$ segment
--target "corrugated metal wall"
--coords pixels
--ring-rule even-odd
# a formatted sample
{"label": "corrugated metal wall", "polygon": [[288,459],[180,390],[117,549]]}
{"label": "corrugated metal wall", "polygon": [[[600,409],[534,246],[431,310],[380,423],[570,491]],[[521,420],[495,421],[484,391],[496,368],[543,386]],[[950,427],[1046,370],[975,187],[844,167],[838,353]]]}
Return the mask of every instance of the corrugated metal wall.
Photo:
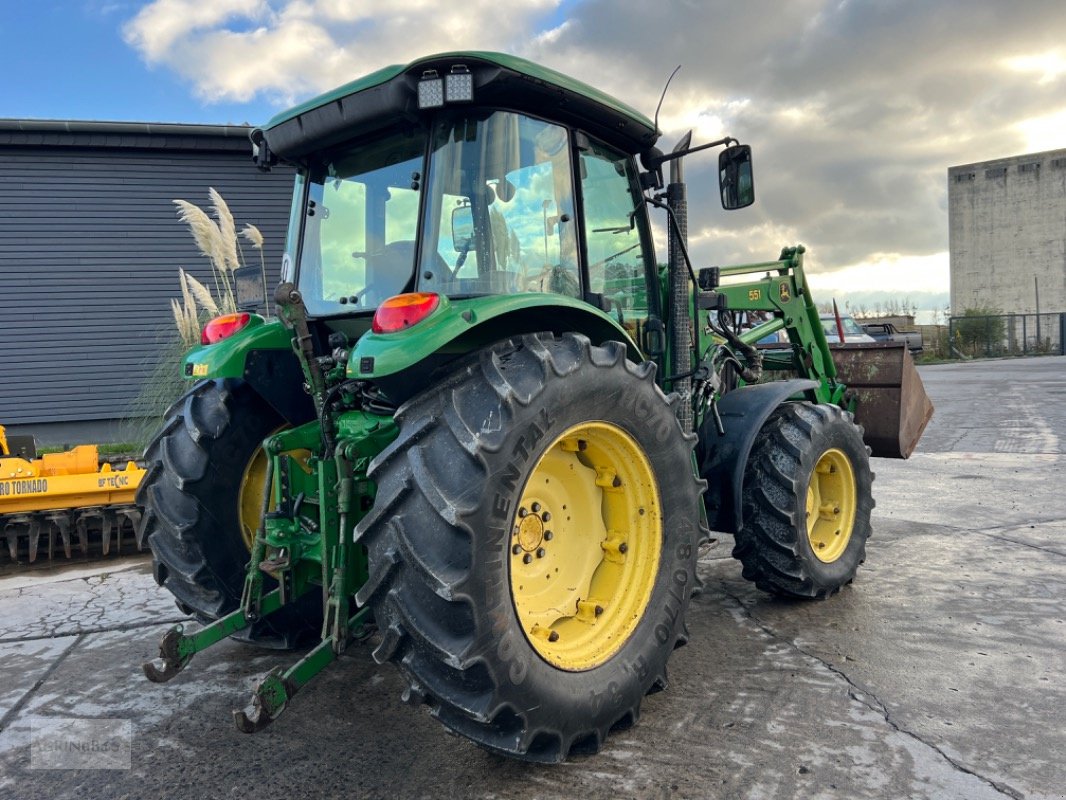
{"label": "corrugated metal wall", "polygon": [[[211,272],[206,260],[199,255],[185,226],[177,220],[172,200],[179,197],[206,207],[208,187],[216,187],[230,205],[238,224],[255,223],[265,235],[270,286],[276,282],[287,221],[293,173],[285,168],[262,174],[251,164],[247,139],[197,136],[92,136],[4,133],[0,141],[0,425],[125,418],[163,342],[174,337],[169,299],[179,295],[178,268],[183,268],[211,286]],[[258,259],[258,253],[245,246],[245,256]]]}

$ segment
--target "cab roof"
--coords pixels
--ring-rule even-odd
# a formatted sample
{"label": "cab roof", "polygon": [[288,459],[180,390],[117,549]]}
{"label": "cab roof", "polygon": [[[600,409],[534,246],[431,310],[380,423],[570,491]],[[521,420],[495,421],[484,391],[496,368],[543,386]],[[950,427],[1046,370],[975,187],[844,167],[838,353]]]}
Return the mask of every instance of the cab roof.
{"label": "cab roof", "polygon": [[425,57],[404,65],[390,65],[273,116],[254,136],[264,138],[271,151],[283,159],[297,162],[317,151],[357,137],[404,123],[417,123],[425,113],[418,108],[417,85],[425,73],[432,70],[442,77],[457,67],[465,67],[473,75],[474,97],[471,106],[510,108],[576,127],[630,153],[638,153],[652,146],[660,135],[653,122],[630,106],[578,80],[516,56],[480,51],[442,53]]}

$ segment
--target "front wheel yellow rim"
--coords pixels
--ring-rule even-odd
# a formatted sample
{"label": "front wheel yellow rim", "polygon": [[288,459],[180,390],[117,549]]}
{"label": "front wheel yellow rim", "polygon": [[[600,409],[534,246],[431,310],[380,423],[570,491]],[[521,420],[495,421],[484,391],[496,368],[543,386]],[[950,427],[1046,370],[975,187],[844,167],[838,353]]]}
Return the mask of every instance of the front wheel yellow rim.
{"label": "front wheel yellow rim", "polygon": [[830,449],[823,453],[812,472],[806,495],[806,520],[808,541],[815,556],[822,562],[831,563],[837,560],[846,550],[852,534],[856,512],[857,494],[855,474],[850,460],[845,453],[838,449]]}
{"label": "front wheel yellow rim", "polygon": [[510,589],[518,619],[531,645],[548,664],[569,671],[589,670],[605,662],[621,649],[645,615],[658,573],[663,536],[659,490],[651,464],[635,439],[617,425],[597,421],[571,426],[551,443],[529,474],[512,524],[509,559]]}

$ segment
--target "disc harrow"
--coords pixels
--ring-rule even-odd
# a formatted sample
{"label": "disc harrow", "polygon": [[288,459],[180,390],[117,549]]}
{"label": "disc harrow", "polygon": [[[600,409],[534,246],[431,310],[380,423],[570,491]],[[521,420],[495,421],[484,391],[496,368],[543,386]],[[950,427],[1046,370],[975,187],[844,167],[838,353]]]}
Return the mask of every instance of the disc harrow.
{"label": "disc harrow", "polygon": [[142,513],[135,505],[67,509],[0,516],[0,535],[4,546],[0,548],[0,568],[43,562],[52,563],[65,561],[86,560],[144,550],[143,542],[137,541],[136,530]]}
{"label": "disc harrow", "polygon": [[135,534],[142,513],[134,503],[134,494],[146,471],[131,460],[124,465],[100,464],[96,445],[82,445],[65,452],[36,456],[32,444],[15,447],[15,436],[9,442],[0,425],[0,569],[45,562],[85,560],[141,550],[145,544]]}

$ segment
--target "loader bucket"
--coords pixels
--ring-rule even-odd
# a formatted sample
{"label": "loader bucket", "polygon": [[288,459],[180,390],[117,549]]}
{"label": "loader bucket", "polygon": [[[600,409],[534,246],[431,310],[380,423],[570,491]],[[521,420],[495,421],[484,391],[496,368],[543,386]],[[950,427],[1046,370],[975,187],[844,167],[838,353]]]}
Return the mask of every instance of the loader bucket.
{"label": "loader bucket", "polygon": [[839,378],[856,398],[856,420],[864,429],[864,439],[875,457],[908,458],[916,447],[933,413],[933,407],[905,343],[900,341],[862,344],[830,345]]}

